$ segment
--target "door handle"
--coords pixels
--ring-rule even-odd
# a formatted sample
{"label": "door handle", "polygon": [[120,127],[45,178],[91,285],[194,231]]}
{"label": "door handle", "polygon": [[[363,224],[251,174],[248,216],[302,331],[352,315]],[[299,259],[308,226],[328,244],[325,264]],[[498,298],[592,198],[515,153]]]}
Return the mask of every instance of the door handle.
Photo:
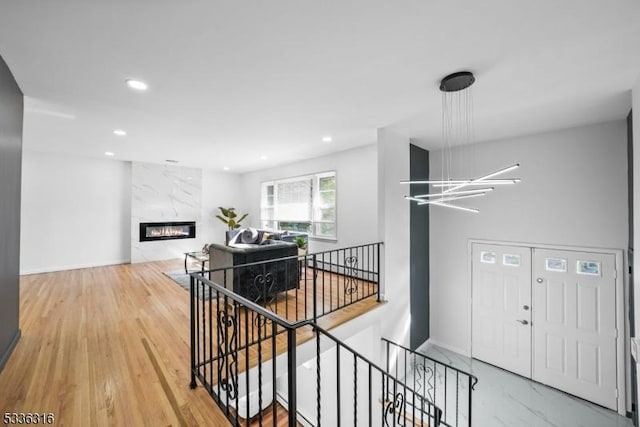
{"label": "door handle", "polygon": [[543,283],[543,278],[538,278],[536,279],[537,283]]}
{"label": "door handle", "polygon": [[524,305],[523,308],[526,312],[527,309],[528,311],[530,307],[528,305]]}
{"label": "door handle", "polygon": [[526,320],[516,320],[520,323],[524,325],[526,325],[530,323]]}

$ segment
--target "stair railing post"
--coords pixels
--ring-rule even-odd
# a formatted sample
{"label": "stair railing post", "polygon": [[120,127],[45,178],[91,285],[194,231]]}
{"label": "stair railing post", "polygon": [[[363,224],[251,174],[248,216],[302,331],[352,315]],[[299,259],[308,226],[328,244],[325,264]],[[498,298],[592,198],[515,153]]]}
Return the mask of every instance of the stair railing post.
{"label": "stair railing post", "polygon": [[382,283],[381,274],[381,261],[380,252],[381,243],[376,243],[377,249],[377,279],[378,277],[377,284],[377,302],[381,302],[380,294],[381,296],[381,292],[380,288]]}
{"label": "stair railing post", "polygon": [[313,253],[313,310],[313,318],[314,322],[316,322],[318,317],[317,308],[317,275],[318,277],[317,270],[317,255]]}
{"label": "stair railing post", "polygon": [[470,376],[468,379],[468,426],[471,427],[472,425],[472,400],[473,384],[473,380]]}
{"label": "stair railing post", "polygon": [[288,352],[288,413],[289,417],[288,422],[289,427],[297,427],[297,382],[296,375],[297,371],[296,354],[296,328],[292,328],[287,330]]}
{"label": "stair railing post", "polygon": [[194,389],[197,387],[195,371],[196,360],[195,347],[196,349],[195,324],[195,307],[194,300],[196,292],[195,291],[195,280],[192,275],[190,278],[190,336],[191,344],[190,348],[191,352],[191,377],[190,388]]}

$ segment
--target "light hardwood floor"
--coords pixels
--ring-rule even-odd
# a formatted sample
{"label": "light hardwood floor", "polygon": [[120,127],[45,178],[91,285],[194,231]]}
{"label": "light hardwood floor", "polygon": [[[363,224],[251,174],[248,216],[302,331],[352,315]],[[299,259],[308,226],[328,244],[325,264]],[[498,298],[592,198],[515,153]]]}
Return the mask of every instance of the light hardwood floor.
{"label": "light hardwood floor", "polygon": [[[230,424],[203,388],[189,389],[189,294],[161,272],[180,270],[181,260],[171,261],[101,267],[25,276],[21,277],[21,319],[22,337],[8,363],[0,374],[0,412],[54,412],[57,426],[222,426]],[[325,318],[323,327],[335,326],[376,306],[375,299],[364,304],[350,306]]]}

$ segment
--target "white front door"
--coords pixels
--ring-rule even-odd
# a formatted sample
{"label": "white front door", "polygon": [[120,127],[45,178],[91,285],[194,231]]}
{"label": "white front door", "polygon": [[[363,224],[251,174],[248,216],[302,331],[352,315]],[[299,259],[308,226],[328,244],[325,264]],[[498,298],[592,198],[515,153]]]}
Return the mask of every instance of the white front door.
{"label": "white front door", "polygon": [[531,280],[531,248],[524,247],[491,245],[473,243],[472,248],[472,357],[503,368],[527,377],[531,376]]}
{"label": "white front door", "polygon": [[606,407],[617,410],[617,365],[616,342],[618,332],[616,328],[616,276],[614,255],[582,252],[540,249],[535,248],[533,258],[534,271],[533,296],[533,379],[560,389]]}

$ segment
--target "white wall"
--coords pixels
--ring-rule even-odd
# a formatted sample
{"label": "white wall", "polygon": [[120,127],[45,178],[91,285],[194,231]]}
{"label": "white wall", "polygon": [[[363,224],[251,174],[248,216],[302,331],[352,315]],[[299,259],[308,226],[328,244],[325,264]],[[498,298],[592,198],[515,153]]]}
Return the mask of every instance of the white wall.
{"label": "white wall", "polygon": [[70,269],[128,262],[130,258],[130,212],[131,172],[130,163],[112,160],[75,157],[41,152],[25,151],[23,157],[21,228],[21,274]]}
{"label": "white wall", "polygon": [[378,230],[379,240],[384,242],[384,258],[382,276],[382,292],[387,303],[380,312],[381,336],[404,345],[409,345],[410,312],[409,307],[410,286],[409,247],[409,204],[403,197],[407,189],[400,184],[401,180],[409,179],[410,166],[409,147],[409,138],[396,134],[386,129],[378,129],[378,135]]}
{"label": "white wall", "polygon": [[377,225],[377,152],[375,144],[363,147],[335,153],[325,156],[296,162],[291,164],[244,174],[242,178],[243,198],[249,216],[244,224],[254,227],[260,227],[261,183],[265,181],[335,170],[337,177],[337,241],[330,241],[315,239],[309,243],[309,252],[317,252],[375,242],[377,237],[375,232]]}
{"label": "white wall", "polygon": [[[635,326],[636,336],[640,336],[640,75],[638,80],[632,90],[632,99],[633,141],[633,168],[634,172],[633,183],[633,196],[634,210],[633,214],[634,234],[634,264],[633,268],[634,274],[634,292]],[[638,384],[639,390],[638,394],[640,397],[640,381]]]}
{"label": "white wall", "polygon": [[224,244],[227,226],[214,216],[220,213],[218,207],[234,207],[240,212],[244,212],[246,209],[247,202],[241,191],[241,182],[240,175],[226,172],[219,172],[208,170],[203,170],[202,175],[202,208],[201,221],[198,231],[198,243],[201,247],[206,243],[213,243]]}
{"label": "white wall", "polygon": [[[468,239],[479,239],[603,248],[626,249],[628,242],[626,142],[626,126],[623,120],[508,140],[478,144],[473,148],[478,171],[490,172],[515,163],[520,163],[521,167],[510,175],[522,178],[522,182],[514,186],[503,187],[484,197],[468,201],[463,204],[481,209],[479,215],[435,207],[430,208],[430,262],[431,336],[434,341],[463,353],[468,353],[470,349],[469,311],[470,285],[468,274]],[[430,157],[431,177],[440,177],[441,152],[432,152]]]}
{"label": "white wall", "polygon": [[[131,232],[132,262],[137,262],[181,258],[185,252],[200,250],[207,243],[224,243],[227,226],[216,218],[219,206],[236,208],[242,210],[243,198],[240,191],[240,180],[237,174],[168,165],[134,163],[132,174],[132,199]],[[196,221],[196,239],[187,239],[139,242],[139,222]]]}
{"label": "white wall", "polygon": [[[632,109],[633,131],[633,200],[634,210],[633,214],[634,252],[633,268],[634,274],[634,283],[632,284],[634,291],[634,299],[635,333],[636,337],[640,336],[640,273],[640,255],[637,248],[640,243],[640,75],[632,90]],[[632,342],[632,352],[640,353],[640,342],[637,338],[633,337]],[[635,354],[636,368],[636,374],[640,373],[640,358],[638,354]],[[636,397],[640,396],[640,382],[637,383]]]}
{"label": "white wall", "polygon": [[195,250],[202,247],[191,239],[177,239],[149,241],[140,241],[140,223],[157,222],[194,221],[196,225],[196,241],[202,217],[202,169],[183,167],[173,165],[132,162],[131,229],[131,263],[177,258],[186,252]]}
{"label": "white wall", "polygon": [[[21,232],[21,274],[26,274],[123,263],[131,261],[131,198],[132,190],[131,163],[108,159],[98,159],[29,151],[25,151],[23,156]],[[185,250],[199,250],[206,243],[223,243],[226,226],[214,217],[218,206],[237,206],[242,210],[239,180],[239,175],[235,174],[202,170],[202,199],[198,214],[199,220],[196,240],[186,240]],[[101,235],[92,235],[95,224],[102,224]],[[182,257],[182,252],[168,255],[168,257]],[[68,230],[81,230],[77,235]]]}

